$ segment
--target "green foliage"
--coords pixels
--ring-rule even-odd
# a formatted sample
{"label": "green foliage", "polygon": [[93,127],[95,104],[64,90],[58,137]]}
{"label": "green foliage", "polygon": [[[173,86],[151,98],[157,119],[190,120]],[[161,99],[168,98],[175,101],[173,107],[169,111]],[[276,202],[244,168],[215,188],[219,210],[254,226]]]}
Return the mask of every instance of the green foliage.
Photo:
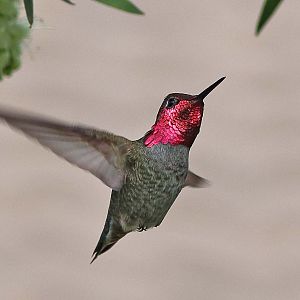
{"label": "green foliage", "polygon": [[74,5],[75,5],[72,1],[68,0],[61,0],[69,4]]}
{"label": "green foliage", "polygon": [[134,5],[134,4],[127,0],[96,0],[96,1],[113,7],[130,13],[137,14],[143,14],[143,12]]}
{"label": "green foliage", "polygon": [[23,40],[27,36],[28,32],[28,27],[18,21],[18,6],[19,2],[16,0],[0,0],[0,80],[2,80],[4,75],[11,75],[12,72],[20,67],[20,60],[22,44]]}
{"label": "green foliage", "polygon": [[265,1],[262,8],[259,19],[258,20],[256,28],[256,35],[258,35],[261,31],[262,29],[278,7],[282,0],[265,0]]}
{"label": "green foliage", "polygon": [[[131,13],[136,14],[140,14],[140,15],[144,14],[141,10],[128,0],[94,0],[96,1],[103,4]],[[34,12],[33,5],[33,0],[23,0],[25,8],[28,21],[30,25],[31,27],[33,23],[33,16]],[[67,0],[61,0],[69,4],[74,5],[73,1]]]}
{"label": "green foliage", "polygon": [[33,0],[24,0],[24,4],[27,17],[28,21],[31,27],[33,23]]}

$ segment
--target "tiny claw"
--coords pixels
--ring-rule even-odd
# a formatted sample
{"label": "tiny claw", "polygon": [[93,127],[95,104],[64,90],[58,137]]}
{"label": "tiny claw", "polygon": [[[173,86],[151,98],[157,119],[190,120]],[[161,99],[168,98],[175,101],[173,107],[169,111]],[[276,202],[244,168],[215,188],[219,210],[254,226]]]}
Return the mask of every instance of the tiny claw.
{"label": "tiny claw", "polygon": [[138,227],[137,230],[139,232],[146,231],[147,229],[147,227],[142,225]]}

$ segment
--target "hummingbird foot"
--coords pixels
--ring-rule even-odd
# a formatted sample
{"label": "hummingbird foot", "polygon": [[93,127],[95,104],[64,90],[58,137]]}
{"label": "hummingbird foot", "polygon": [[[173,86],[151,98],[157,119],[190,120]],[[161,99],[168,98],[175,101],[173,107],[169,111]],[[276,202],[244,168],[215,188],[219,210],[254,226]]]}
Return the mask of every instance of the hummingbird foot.
{"label": "hummingbird foot", "polygon": [[147,231],[147,227],[142,225],[140,225],[137,229],[138,232]]}

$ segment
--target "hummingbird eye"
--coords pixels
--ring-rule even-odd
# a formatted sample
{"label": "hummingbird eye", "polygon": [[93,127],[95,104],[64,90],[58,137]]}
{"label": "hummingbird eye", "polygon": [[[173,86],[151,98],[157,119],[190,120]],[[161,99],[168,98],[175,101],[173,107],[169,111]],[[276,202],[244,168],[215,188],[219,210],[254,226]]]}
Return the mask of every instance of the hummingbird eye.
{"label": "hummingbird eye", "polygon": [[175,106],[179,101],[178,99],[174,98],[170,98],[167,100],[166,107],[167,108],[171,108]]}

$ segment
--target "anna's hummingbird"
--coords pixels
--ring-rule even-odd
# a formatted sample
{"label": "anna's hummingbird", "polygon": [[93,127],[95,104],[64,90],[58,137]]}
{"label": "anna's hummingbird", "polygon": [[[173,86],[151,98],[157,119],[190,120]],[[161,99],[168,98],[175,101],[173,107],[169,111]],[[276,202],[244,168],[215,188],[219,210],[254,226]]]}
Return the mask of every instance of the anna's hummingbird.
{"label": "anna's hummingbird", "polygon": [[0,119],[34,139],[71,163],[92,173],[112,189],[110,204],[104,228],[93,254],[92,262],[101,254],[107,251],[120,239],[130,232],[146,230],[153,227],[159,226],[183,187],[187,186],[200,187],[205,186],[206,180],[188,170],[188,163],[189,151],[200,129],[203,114],[204,104],[203,99],[226,78],[224,76],[198,95],[192,95],[177,93],[169,94],[164,100],[160,108],[154,125],[142,138],[132,141],[120,136],[107,132],[84,126],[75,126],[44,118],[11,111],[0,108]]}

